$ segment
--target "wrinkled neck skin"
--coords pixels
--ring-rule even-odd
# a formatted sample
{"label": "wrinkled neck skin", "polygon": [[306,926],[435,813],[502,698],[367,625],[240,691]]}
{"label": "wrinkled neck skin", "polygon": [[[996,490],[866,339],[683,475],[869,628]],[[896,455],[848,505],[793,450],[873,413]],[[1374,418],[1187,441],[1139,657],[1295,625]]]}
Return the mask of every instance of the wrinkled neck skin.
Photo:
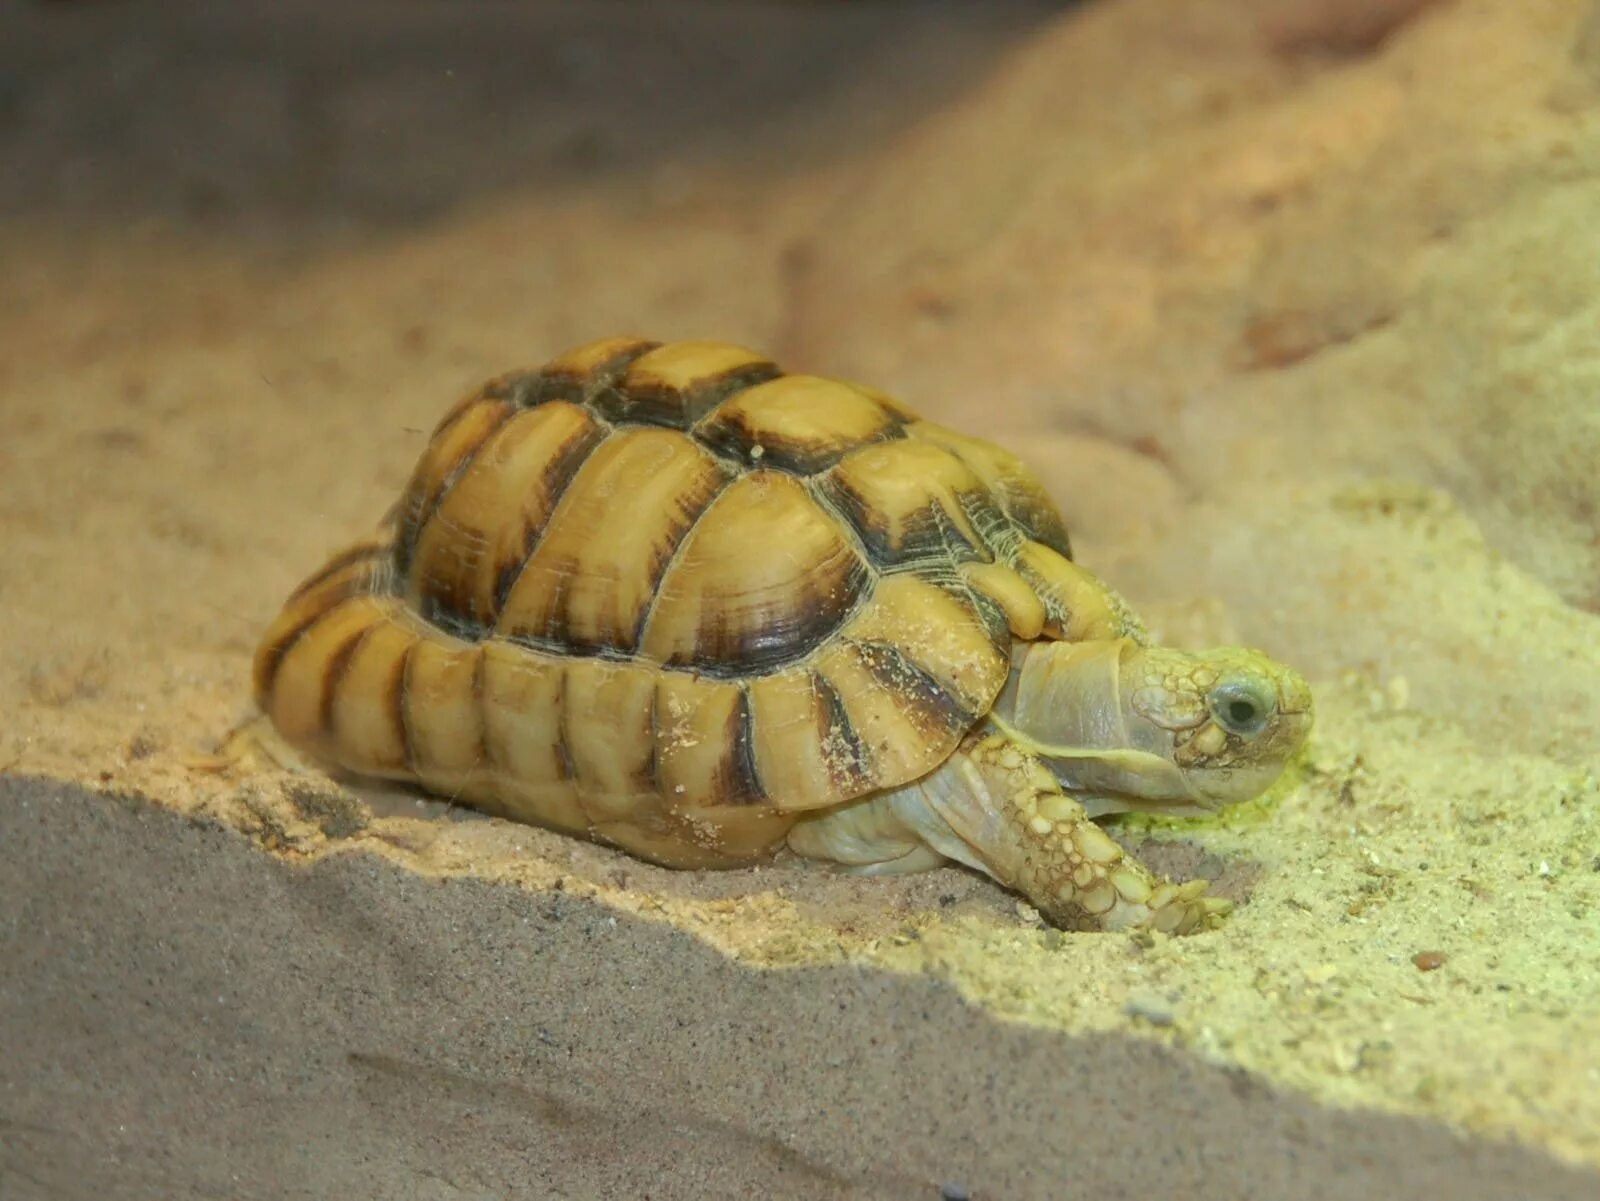
{"label": "wrinkled neck skin", "polygon": [[1011,675],[991,714],[994,725],[1040,757],[1068,793],[1082,804],[1090,816],[1129,811],[1149,811],[1180,815],[1205,813],[1218,808],[1175,763],[1177,732],[1142,715],[1132,701],[1152,655],[1182,660],[1181,652],[1142,646],[1127,638],[1074,642],[1036,642],[1017,646]]}

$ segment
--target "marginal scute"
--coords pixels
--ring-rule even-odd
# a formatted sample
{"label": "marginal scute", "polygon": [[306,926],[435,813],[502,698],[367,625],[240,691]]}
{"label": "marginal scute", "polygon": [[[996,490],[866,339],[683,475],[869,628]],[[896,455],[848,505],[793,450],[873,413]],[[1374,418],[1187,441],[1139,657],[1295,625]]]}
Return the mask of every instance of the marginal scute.
{"label": "marginal scute", "polygon": [[490,639],[482,645],[481,703],[485,759],[498,771],[532,785],[571,784],[574,772],[566,749],[564,688],[567,660],[518,647],[501,639]]}
{"label": "marginal scute", "polygon": [[1047,616],[1044,604],[1035,588],[1014,569],[998,562],[988,563],[964,563],[960,570],[962,576],[972,587],[995,603],[1005,615],[1010,632],[1019,640],[1029,641],[1038,637],[1043,630]]}
{"label": "marginal scute", "polygon": [[928,772],[952,752],[965,729],[956,725],[954,712],[945,706],[927,703],[927,697],[906,691],[915,685],[916,675],[903,671],[904,659],[891,651],[837,638],[819,650],[815,665],[817,672],[837,694],[849,726],[861,746],[861,759],[867,765],[872,790],[896,787]]}
{"label": "marginal scute", "polygon": [[301,583],[290,595],[285,604],[286,609],[304,607],[321,608],[332,595],[348,596],[360,591],[379,591],[378,581],[388,573],[392,549],[392,540],[368,538],[356,543],[331,557],[324,566]]}
{"label": "marginal scute", "polygon": [[341,600],[312,618],[278,654],[265,681],[263,692],[267,713],[280,733],[293,745],[320,747],[331,744],[330,716],[331,704],[358,643],[373,627],[386,620],[393,602],[384,597],[356,596]]}
{"label": "marginal scute", "polygon": [[388,619],[376,622],[354,648],[332,696],[330,733],[347,751],[349,769],[375,776],[401,776],[409,770],[410,752],[403,708],[403,694],[407,661],[420,636],[410,623]]}
{"label": "marginal scute", "polygon": [[722,405],[696,429],[696,435],[718,451],[764,466],[808,474],[825,469],[850,450],[899,432],[900,418],[875,399],[851,385],[815,376],[791,374],[749,387]]}
{"label": "marginal scute", "polygon": [[[504,373],[489,380],[476,389],[461,396],[444,413],[428,433],[428,448],[446,430],[454,425],[467,410],[512,400],[520,382],[531,374],[523,369]],[[425,448],[424,461],[428,454]],[[418,470],[423,465],[419,461]],[[403,506],[397,503],[397,509]]]}
{"label": "marginal scute", "polygon": [[777,805],[796,810],[826,805],[913,779],[941,761],[992,701],[1009,672],[1008,648],[997,645],[982,615],[960,597],[912,574],[886,577],[864,607],[835,638],[823,646],[808,666],[754,681],[751,686],[761,777]]}
{"label": "marginal scute", "polygon": [[403,708],[411,749],[411,762],[420,782],[432,792],[448,796],[462,795],[473,788],[487,768],[480,688],[484,648],[429,629],[410,654],[403,691]]}
{"label": "marginal scute", "polygon": [[750,675],[805,656],[833,633],[870,582],[870,572],[841,531],[794,477],[775,471],[757,471],[738,479],[703,513],[664,576],[639,648],[647,658],[673,667],[690,666],[716,673]]}
{"label": "marginal scute", "polygon": [[377,581],[384,578],[386,555],[380,558],[363,555],[351,560],[346,552],[341,552],[293,592],[259,641],[253,660],[254,695],[257,704],[270,713],[273,707],[272,699],[283,658],[301,637],[322,620],[328,611],[347,599],[365,596],[378,591]]}
{"label": "marginal scute", "polygon": [[597,823],[631,815],[644,797],[659,798],[655,774],[654,704],[657,670],[647,664],[586,660],[567,662],[565,692],[565,738],[590,822]]}
{"label": "marginal scute", "polygon": [[492,813],[575,833],[585,833],[590,825],[567,747],[566,680],[567,662],[494,639],[484,643],[480,690],[484,766],[494,782]]}
{"label": "marginal scute", "polygon": [[[940,694],[938,698],[920,698],[920,702],[949,709],[950,720],[966,726],[987,710],[1009,674],[1009,639],[997,640],[975,604],[969,598],[914,574],[899,574],[882,579],[869,600],[841,631],[841,638],[864,648],[880,648],[881,656],[903,660],[906,670],[926,676]],[[907,682],[907,698],[922,690]]]}
{"label": "marginal scute", "polygon": [[797,811],[828,806],[860,796],[875,786],[870,762],[833,685],[808,665],[754,679],[749,686],[753,721],[755,758],[761,781],[772,804],[783,810]]}
{"label": "marginal scute", "polygon": [[864,666],[887,688],[926,742],[936,744],[947,742],[938,757],[952,749],[962,733],[981,715],[964,706],[950,689],[923,667],[912,653],[894,642],[851,642]]}
{"label": "marginal scute", "polygon": [[690,673],[664,672],[659,675],[655,705],[655,744],[658,775],[666,805],[675,811],[718,805],[749,805],[765,800],[759,780],[745,761],[742,741],[748,737],[749,703],[743,685]]}
{"label": "marginal scute", "polygon": [[1044,633],[1051,638],[1073,641],[1126,637],[1142,643],[1147,635],[1138,619],[1120,598],[1091,577],[1079,566],[1048,546],[1035,542],[1026,542],[1015,559],[1015,567],[1040,598],[1046,613]]}

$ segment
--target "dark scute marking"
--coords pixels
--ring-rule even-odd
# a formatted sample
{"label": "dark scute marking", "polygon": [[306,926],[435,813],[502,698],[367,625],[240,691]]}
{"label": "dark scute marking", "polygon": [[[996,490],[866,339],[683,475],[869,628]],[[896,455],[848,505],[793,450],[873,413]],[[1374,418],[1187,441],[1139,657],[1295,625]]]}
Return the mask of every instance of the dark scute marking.
{"label": "dark scute marking", "polygon": [[[364,543],[352,547],[334,556],[318,570],[300,584],[290,595],[285,604],[292,604],[332,578],[347,568],[370,565],[369,573],[352,572],[351,584],[358,586],[363,580],[376,577],[383,563],[388,557],[392,548],[388,543]],[[351,595],[358,587],[350,587],[340,591],[341,596]]]}
{"label": "dark scute marking", "polygon": [[649,756],[646,768],[640,775],[639,785],[661,796],[665,795],[661,773],[660,685],[658,680],[657,686],[652,689],[651,693],[648,717],[649,727]]}
{"label": "dark scute marking", "polygon": [[[562,444],[545,465],[542,483],[543,492],[549,497],[549,511],[551,517],[586,459],[607,435],[607,430],[591,424],[585,426]],[[524,529],[517,552],[496,565],[493,610],[482,618],[483,626],[492,626],[497,620],[511,591],[549,525],[548,517],[544,524]]]}
{"label": "dark scute marking", "polygon": [[817,491],[831,508],[842,516],[855,532],[872,560],[881,565],[893,562],[896,552],[891,544],[890,529],[881,519],[880,511],[868,504],[860,494],[836,476],[830,475],[816,483]]}
{"label": "dark scute marking", "polygon": [[942,557],[900,565],[885,574],[895,576],[911,574],[944,590],[973,612],[983,626],[990,641],[1004,655],[1009,656],[1012,640],[1009,622],[1002,607],[986,594],[976,589],[961,575],[956,561],[948,557]]}
{"label": "dark scute marking", "polygon": [[753,716],[748,688],[741,688],[739,701],[730,714],[725,736],[728,753],[718,773],[717,796],[721,803],[736,806],[763,804],[769,800],[761,784],[754,751]]}
{"label": "dark scute marking", "polygon": [[569,743],[570,697],[569,672],[562,666],[557,696],[557,738],[553,751],[562,782],[577,782],[578,776],[575,761],[572,755]]}
{"label": "dark scute marking", "polygon": [[950,452],[982,478],[993,478],[991,491],[983,494],[1002,510],[1008,523],[1018,528],[1020,537],[1038,541],[1071,560],[1070,538],[1064,522],[1055,505],[1036,478],[1019,465],[1017,471],[1003,471],[997,479],[957,448],[951,448]]}
{"label": "dark scute marking", "polygon": [[416,549],[416,530],[413,525],[415,504],[406,505],[406,512],[400,520],[400,525],[395,526],[395,579],[403,579],[411,574],[411,555]]}
{"label": "dark scute marking", "polygon": [[511,645],[550,656],[575,659],[590,659],[603,662],[634,663],[642,661],[632,652],[605,645],[577,645],[564,639],[537,636],[524,633],[506,635],[486,632],[486,636],[492,636]]}
{"label": "dark scute marking", "polygon": [[589,398],[622,377],[639,358],[663,345],[662,341],[641,339],[620,350],[591,371],[589,378]]}
{"label": "dark scute marking", "polygon": [[351,659],[358,648],[376,627],[377,622],[373,621],[351,635],[329,655],[324,665],[321,693],[319,700],[319,726],[325,733],[335,733],[332,726],[333,708],[339,688],[347,676]]}
{"label": "dark scute marking", "polygon": [[518,399],[519,404],[526,409],[554,401],[564,401],[576,404],[584,404],[588,389],[587,378],[577,374],[551,372],[534,377]]}
{"label": "dark scute marking", "polygon": [[[741,416],[730,420],[716,420],[705,424],[695,433],[698,440],[715,454],[802,476],[815,475],[832,467],[846,454],[866,445],[903,438],[905,434],[898,421],[869,438],[852,440],[839,439],[807,440],[778,437],[769,434],[757,435]],[[762,449],[758,460],[752,453],[758,443]]]}
{"label": "dark scute marking", "polygon": [[977,717],[930,674],[907,656],[899,646],[877,641],[852,641],[861,662],[875,679],[891,692],[911,717],[918,730],[928,736],[958,734],[970,727]]}
{"label": "dark scute marking", "polygon": [[494,394],[500,378],[488,382],[475,391],[456,401],[440,418],[429,435],[430,443],[459,421],[474,407],[486,400],[499,400],[504,398]]}
{"label": "dark scute marking", "polygon": [[642,607],[629,641],[625,647],[617,647],[630,652],[639,647],[652,614],[660,599],[662,586],[668,573],[687,543],[690,533],[699,519],[720,495],[732,477],[726,472],[716,478],[701,496],[696,497],[684,506],[684,518],[671,532],[671,544],[647,566],[651,573],[652,585],[650,596]]}
{"label": "dark scute marking", "polygon": [[418,600],[417,610],[422,619],[448,634],[465,641],[480,642],[490,635],[490,627],[446,604],[444,599],[431,593],[424,593]]}
{"label": "dark scute marking", "polygon": [[722,670],[733,676],[774,671],[807,655],[837,630],[867,588],[872,577],[870,569],[853,555],[850,568],[839,587],[830,589],[811,580],[802,581],[783,612],[736,629],[720,623],[702,627],[689,665],[711,675]]}
{"label": "dark scute marking", "polygon": [[834,791],[846,797],[853,797],[870,788],[872,784],[869,753],[853,725],[839,693],[828,678],[814,670],[810,675],[811,685],[819,701],[818,737]]}
{"label": "dark scute marking", "polygon": [[483,388],[480,394],[481,398],[509,402],[520,407],[527,407],[530,391],[537,386],[539,378],[538,373],[526,370],[509,372],[490,381]]}
{"label": "dark scute marking", "polygon": [[1004,561],[1011,561],[1024,540],[1024,535],[1010,515],[1002,508],[993,494],[987,491],[966,491],[958,494],[958,500],[969,523],[992,555]]}
{"label": "dark scute marking", "polygon": [[453,463],[440,465],[439,484],[431,493],[413,496],[402,518],[395,545],[395,562],[397,575],[401,577],[408,575],[413,564],[417,541],[424,527],[433,517],[439,506],[481,450],[518,410],[506,402],[493,402],[501,405],[495,417],[479,438],[463,447]]}
{"label": "dark scute marking", "polygon": [[519,554],[510,557],[496,567],[494,607],[497,615],[503,611],[508,598],[544,532],[542,528],[525,530]]}
{"label": "dark scute marking", "polygon": [[962,581],[954,588],[978,615],[992,644],[1004,655],[1009,656],[1012,643],[1012,638],[1009,621],[1002,607],[986,594],[967,585]]}
{"label": "dark scute marking", "polygon": [[[980,541],[976,545],[952,518],[942,505],[932,501],[918,516],[911,528],[914,533],[906,540],[921,550],[925,541],[928,553],[941,555],[947,562],[990,561],[994,556],[981,521],[975,522],[967,503],[969,496],[982,494],[958,493],[956,500]],[[924,522],[938,530],[937,535],[924,532]]]}
{"label": "dark scute marking", "polygon": [[1016,493],[1006,498],[1007,507],[1029,538],[1050,548],[1069,560],[1073,558],[1069,532],[1060,514],[1048,498]]}
{"label": "dark scute marking", "polygon": [[523,631],[515,636],[518,641],[528,640],[551,644],[562,654],[596,649],[573,638],[568,626],[568,605],[573,583],[577,575],[577,563],[570,556],[550,561],[548,565],[554,576],[544,627],[540,629]]}
{"label": "dark scute marking", "polygon": [[328,613],[330,606],[314,612],[286,631],[269,650],[259,656],[255,682],[256,698],[259,707],[266,711],[269,707],[272,693],[283,659],[308,631]]}
{"label": "dark scute marking", "polygon": [[[820,482],[821,493],[854,529],[873,562],[883,567],[936,559],[947,559],[952,561],[987,560],[991,555],[986,547],[975,546],[949,517],[937,500],[931,498],[924,506],[905,515],[896,534],[883,519],[883,513],[837,476],[830,476]],[[974,528],[982,536],[982,527],[975,524]],[[999,510],[990,505],[990,510],[998,516]]]}
{"label": "dark scute marking", "polygon": [[385,696],[385,708],[402,751],[402,762],[407,769],[413,768],[415,760],[413,742],[406,704],[411,664],[417,644],[413,642],[408,645],[399,658]]}
{"label": "dark scute marking", "polygon": [[652,389],[649,393],[639,388],[628,388],[612,383],[598,390],[588,403],[598,415],[615,424],[641,423],[682,429],[681,406],[674,408],[678,393],[665,389]]}
{"label": "dark scute marking", "polygon": [[555,400],[563,400],[578,404],[588,404],[614,384],[638,358],[662,345],[657,341],[640,340],[624,347],[586,373],[550,368],[531,374],[526,388],[517,398],[522,407],[531,407]]}
{"label": "dark scute marking", "polygon": [[472,699],[472,709],[477,719],[477,733],[478,743],[475,753],[475,762],[486,763],[492,768],[498,768],[493,761],[487,730],[486,709],[484,704],[486,667],[487,657],[483,645],[474,648],[475,654],[471,681]]}
{"label": "dark scute marking", "polygon": [[596,392],[591,402],[597,412],[616,423],[646,424],[686,430],[733,396],[752,386],[777,378],[783,374],[774,363],[761,362],[706,376],[681,389],[662,386],[613,383]]}

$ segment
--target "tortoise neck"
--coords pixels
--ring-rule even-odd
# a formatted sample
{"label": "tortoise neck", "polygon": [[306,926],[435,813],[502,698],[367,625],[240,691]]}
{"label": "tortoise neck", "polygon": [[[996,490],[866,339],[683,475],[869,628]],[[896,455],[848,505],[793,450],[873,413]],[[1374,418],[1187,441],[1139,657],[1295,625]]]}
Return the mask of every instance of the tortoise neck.
{"label": "tortoise neck", "polygon": [[1011,672],[992,710],[999,723],[1021,741],[1042,746],[1068,746],[1085,749],[1123,746],[1127,740],[1121,691],[1122,666],[1125,656],[1138,647],[1127,637],[1073,642],[1042,640],[1018,645],[1013,651]]}

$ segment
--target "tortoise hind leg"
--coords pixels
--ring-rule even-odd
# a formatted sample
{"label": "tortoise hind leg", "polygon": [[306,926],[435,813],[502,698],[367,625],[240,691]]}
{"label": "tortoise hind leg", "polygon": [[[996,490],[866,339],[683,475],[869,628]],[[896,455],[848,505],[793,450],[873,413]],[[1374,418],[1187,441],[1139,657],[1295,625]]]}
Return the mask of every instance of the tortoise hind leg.
{"label": "tortoise hind leg", "polygon": [[949,857],[930,847],[914,826],[908,825],[888,801],[893,794],[880,794],[861,801],[830,810],[802,815],[786,836],[789,848],[803,857],[830,862],[853,874],[868,875],[906,874],[945,865]]}
{"label": "tortoise hind leg", "polygon": [[284,740],[267,716],[258,715],[243,722],[228,732],[212,753],[188,755],[184,764],[197,771],[212,772],[225,772],[235,768],[243,768],[251,771],[276,770],[299,774],[318,774],[324,770]]}
{"label": "tortoise hind leg", "polygon": [[949,865],[950,859],[925,845],[920,845],[897,858],[845,868],[848,873],[866,876],[884,876],[917,873]]}

